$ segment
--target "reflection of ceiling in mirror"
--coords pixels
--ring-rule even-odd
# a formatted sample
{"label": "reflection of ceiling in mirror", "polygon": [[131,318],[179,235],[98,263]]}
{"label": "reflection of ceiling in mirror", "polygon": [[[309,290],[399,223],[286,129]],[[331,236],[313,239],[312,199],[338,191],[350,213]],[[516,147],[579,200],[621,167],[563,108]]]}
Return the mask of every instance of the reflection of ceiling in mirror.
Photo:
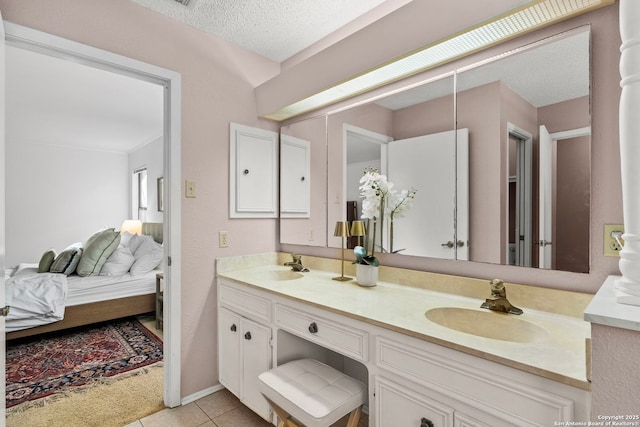
{"label": "reflection of ceiling in mirror", "polygon": [[461,91],[500,80],[536,107],[541,107],[589,95],[589,31],[584,31],[577,34],[521,52],[467,71],[458,75],[457,90]]}
{"label": "reflection of ceiling in mirror", "polygon": [[[589,95],[589,31],[585,31],[529,49],[493,62],[489,62],[458,75],[457,90],[461,91],[500,80],[536,107],[540,107]],[[432,100],[451,94],[453,90],[453,78],[446,78],[379,100],[376,103],[392,110],[396,110]]]}
{"label": "reflection of ceiling in mirror", "polygon": [[391,110],[397,110],[452,94],[454,89],[453,77],[449,77],[431,82],[425,85],[414,88],[377,101],[376,103]]}

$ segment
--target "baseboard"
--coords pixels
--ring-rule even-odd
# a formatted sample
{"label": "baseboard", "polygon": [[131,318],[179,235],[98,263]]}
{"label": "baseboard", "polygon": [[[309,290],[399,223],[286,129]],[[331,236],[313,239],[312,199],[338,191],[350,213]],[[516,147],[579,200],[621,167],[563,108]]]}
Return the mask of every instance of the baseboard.
{"label": "baseboard", "polygon": [[192,402],[221,390],[224,389],[224,385],[218,384],[214,386],[184,397],[181,400],[181,405],[185,405]]}

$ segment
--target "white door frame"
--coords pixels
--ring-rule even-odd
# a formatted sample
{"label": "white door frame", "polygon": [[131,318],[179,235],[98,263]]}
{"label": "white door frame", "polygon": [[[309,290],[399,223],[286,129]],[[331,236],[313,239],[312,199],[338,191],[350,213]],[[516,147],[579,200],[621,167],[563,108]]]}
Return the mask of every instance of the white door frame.
{"label": "white door frame", "polygon": [[[5,197],[5,122],[5,80],[6,74],[5,57],[5,32],[1,12],[0,14],[0,120],[0,275],[0,307],[4,307],[6,303],[5,300],[5,212],[6,208]],[[6,351],[5,328],[5,318],[0,315],[0,333],[3,337],[0,341],[0,372],[6,372]],[[0,426],[3,427],[6,425],[6,402],[0,406]],[[6,381],[1,381],[0,393],[6,397]]]}
{"label": "white door frame", "polygon": [[[69,59],[93,67],[161,85],[165,88],[164,95],[164,200],[168,201],[164,213],[164,243],[165,257],[163,264],[165,287],[164,311],[165,325],[163,330],[164,352],[164,402],[166,406],[175,407],[181,405],[180,372],[180,302],[181,288],[180,277],[181,255],[180,225],[181,179],[181,77],[179,73],[116,54],[8,22],[4,22],[6,43],[18,47],[63,59]],[[0,217],[4,217],[4,205]],[[4,93],[0,102],[4,103]],[[4,285],[0,291],[4,292]]]}
{"label": "white door frame", "polygon": [[[346,202],[347,190],[347,149],[349,136],[355,135],[366,140],[371,143],[380,145],[381,165],[380,174],[386,174],[387,160],[386,145],[394,139],[389,136],[362,128],[344,122],[342,131],[343,149],[342,175],[343,179],[342,192],[342,200]],[[341,242],[339,237],[333,237],[333,225],[330,225],[328,235],[328,247],[341,247]],[[346,221],[346,203],[344,203],[339,220]]]}
{"label": "white door frame", "polygon": [[[507,122],[507,142],[512,135],[523,142],[517,149],[517,161],[520,165],[517,172],[517,179],[525,182],[517,184],[516,209],[518,213],[516,220],[516,265],[528,267],[531,267],[532,223],[532,164],[533,142],[533,135],[529,132],[521,128],[510,122]],[[506,260],[509,260],[509,246],[508,238],[504,244],[506,251]],[[509,218],[509,202],[505,203],[506,217]],[[507,221],[506,237],[508,235],[509,225]],[[525,239],[520,243],[520,235]],[[507,155],[507,170],[509,159]],[[507,175],[507,189],[509,178]]]}

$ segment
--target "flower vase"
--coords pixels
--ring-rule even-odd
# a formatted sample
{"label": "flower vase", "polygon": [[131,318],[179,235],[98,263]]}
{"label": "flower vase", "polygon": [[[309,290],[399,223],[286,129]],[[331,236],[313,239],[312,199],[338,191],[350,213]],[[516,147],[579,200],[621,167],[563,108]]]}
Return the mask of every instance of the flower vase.
{"label": "flower vase", "polygon": [[374,266],[365,264],[356,264],[356,279],[357,283],[361,286],[368,287],[376,286],[378,279],[378,266]]}

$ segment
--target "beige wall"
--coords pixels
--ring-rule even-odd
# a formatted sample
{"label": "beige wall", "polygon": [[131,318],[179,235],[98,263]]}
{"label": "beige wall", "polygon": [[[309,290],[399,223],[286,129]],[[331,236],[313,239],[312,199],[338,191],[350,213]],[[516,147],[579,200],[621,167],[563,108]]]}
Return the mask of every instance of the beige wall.
{"label": "beige wall", "polygon": [[[180,207],[182,218],[182,319],[181,361],[182,365],[182,395],[187,396],[217,384],[216,306],[214,261],[216,257],[249,253],[274,251],[277,247],[276,220],[228,220],[228,205],[229,121],[276,130],[277,125],[258,120],[255,106],[254,87],[279,71],[279,65],[125,0],[32,0],[26,1],[0,0],[0,10],[5,20],[19,24],[179,72],[182,76],[182,176],[176,179],[191,179],[197,183],[197,199],[184,199]],[[217,233],[220,229],[229,231],[230,249],[217,248]]]}

